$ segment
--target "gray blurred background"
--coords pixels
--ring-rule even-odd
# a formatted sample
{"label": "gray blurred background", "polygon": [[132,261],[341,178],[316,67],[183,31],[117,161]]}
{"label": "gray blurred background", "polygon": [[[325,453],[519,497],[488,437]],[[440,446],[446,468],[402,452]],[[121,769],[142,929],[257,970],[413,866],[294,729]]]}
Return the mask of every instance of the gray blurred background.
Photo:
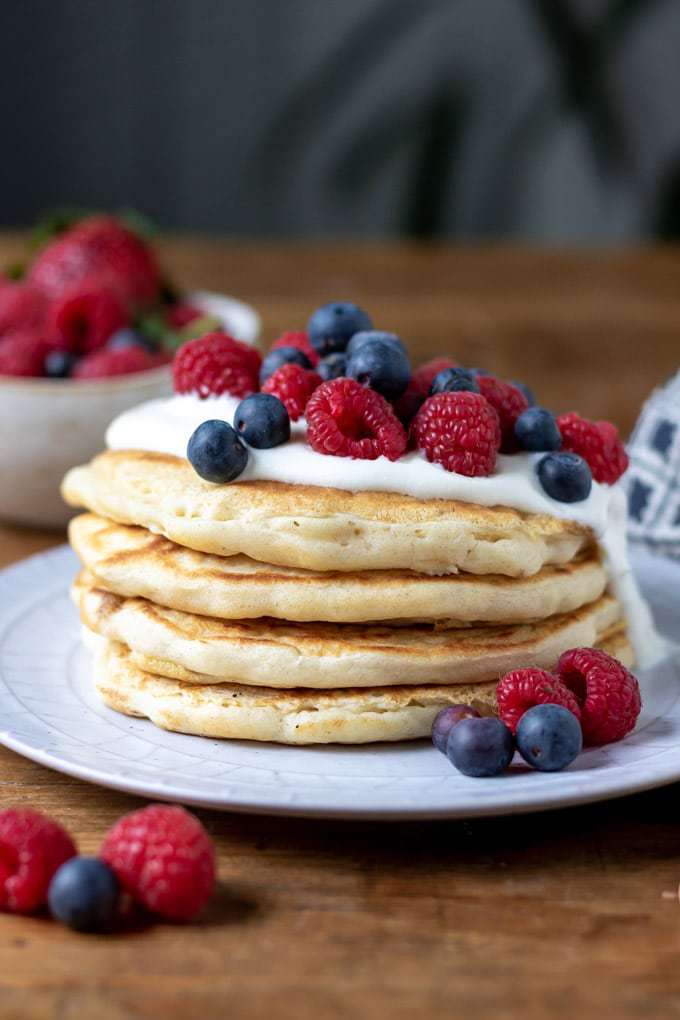
{"label": "gray blurred background", "polygon": [[0,107],[3,141],[0,165],[0,224],[30,223],[43,208],[66,203],[103,208],[138,207],[165,227],[245,236],[515,238],[548,242],[611,242],[680,235],[680,0],[250,0],[3,0],[0,10]]}

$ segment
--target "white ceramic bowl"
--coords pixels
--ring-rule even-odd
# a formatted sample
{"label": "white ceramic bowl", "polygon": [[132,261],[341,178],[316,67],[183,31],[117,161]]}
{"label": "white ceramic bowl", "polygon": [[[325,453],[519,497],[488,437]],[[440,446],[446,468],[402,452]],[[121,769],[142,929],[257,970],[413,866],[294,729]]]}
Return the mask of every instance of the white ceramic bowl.
{"label": "white ceramic bowl", "polygon": [[[60,498],[59,487],[62,477],[71,466],[85,462],[103,448],[106,429],[111,420],[124,410],[144,401],[162,396],[171,391],[171,375],[169,366],[99,381],[0,378],[0,519],[40,527],[62,527],[73,514]],[[256,311],[248,305],[222,295],[198,291],[186,295],[186,301],[223,320],[226,331],[238,339],[252,344],[259,335],[260,320]]]}

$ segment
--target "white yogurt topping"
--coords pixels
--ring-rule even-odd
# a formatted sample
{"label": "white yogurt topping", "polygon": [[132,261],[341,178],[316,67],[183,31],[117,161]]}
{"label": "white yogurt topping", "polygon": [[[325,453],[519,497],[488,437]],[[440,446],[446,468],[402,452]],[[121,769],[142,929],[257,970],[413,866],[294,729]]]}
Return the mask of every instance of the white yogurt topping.
{"label": "white yogurt topping", "polygon": [[[593,483],[589,498],[578,503],[564,504],[548,497],[539,483],[533,466],[542,454],[500,455],[493,476],[472,478],[444,470],[440,465],[430,463],[416,450],[393,462],[381,457],[374,461],[328,456],[315,452],[305,441],[306,423],[302,419],[292,425],[291,441],[270,450],[249,449],[248,465],[238,481],[266,480],[305,485],[330,487],[353,491],[383,491],[398,492],[422,499],[439,498],[492,506],[507,506],[525,512],[546,514],[575,521],[593,529],[603,550],[613,592],[623,605],[629,624],[629,633],[639,664],[647,666],[664,654],[665,645],[655,631],[648,608],[640,595],[629,564],[626,543],[626,498],[620,487]],[[142,404],[116,417],[107,431],[107,444],[110,449],[142,449],[185,457],[188,440],[195,429],[207,419],[220,419],[232,423],[239,399],[224,395],[203,400],[194,395],[179,395]]]}

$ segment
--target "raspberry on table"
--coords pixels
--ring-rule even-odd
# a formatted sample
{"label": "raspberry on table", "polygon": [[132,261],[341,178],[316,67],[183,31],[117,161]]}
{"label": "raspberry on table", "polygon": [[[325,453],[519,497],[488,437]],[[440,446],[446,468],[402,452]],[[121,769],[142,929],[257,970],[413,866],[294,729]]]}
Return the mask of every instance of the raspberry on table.
{"label": "raspberry on table", "polygon": [[521,718],[527,710],[537,705],[546,704],[560,705],[573,713],[578,720],[582,717],[578,701],[574,695],[556,675],[542,669],[531,667],[512,671],[504,676],[498,683],[496,694],[499,715],[514,734]]}
{"label": "raspberry on table", "polygon": [[296,421],[305,414],[305,409],[308,401],[321,382],[320,376],[314,371],[293,363],[287,363],[278,368],[264,383],[261,388],[261,392],[276,396],[284,405],[289,415],[291,421]]}
{"label": "raspberry on table", "polygon": [[0,812],[0,908],[15,913],[31,913],[45,904],[51,878],[64,862],[75,856],[76,848],[68,833],[56,822],[37,811],[29,808],[11,808]]}
{"label": "raspberry on table", "polygon": [[72,372],[72,377],[79,380],[94,379],[101,379],[148,370],[164,363],[167,359],[162,355],[154,355],[140,347],[130,347],[122,349],[108,349],[95,351],[78,361]]}
{"label": "raspberry on table", "polygon": [[27,283],[8,281],[3,281],[0,291],[0,335],[11,332],[22,330],[34,330],[42,328],[45,323],[49,305],[41,291]]}
{"label": "raspberry on table", "polygon": [[216,331],[183,344],[175,355],[173,364],[174,391],[180,394],[193,392],[203,399],[213,395],[230,394],[241,398],[259,389],[258,377],[261,365],[261,357],[255,349],[221,331]]}
{"label": "raspberry on table", "polygon": [[351,379],[342,377],[323,383],[315,391],[308,403],[306,413],[308,427],[307,436],[310,446],[317,452],[330,455],[372,460],[382,456],[394,462],[405,452],[407,443],[405,430],[388,402],[378,393]]}
{"label": "raspberry on table", "polygon": [[429,461],[441,464],[446,470],[472,477],[490,475],[494,469],[501,438],[498,416],[493,408],[482,395],[468,391],[442,393],[429,397],[422,406],[413,420],[411,430],[417,446],[424,451]]}
{"label": "raspberry on table", "polygon": [[213,891],[215,880],[215,855],[212,842],[198,819],[180,806],[156,804],[124,815],[106,835],[99,857],[115,871],[123,889],[149,910],[166,918],[179,921],[189,921],[196,917],[206,905]]}
{"label": "raspberry on table", "polygon": [[574,695],[580,706],[584,743],[592,745],[605,744],[620,740],[633,729],[641,710],[641,698],[638,680],[621,662],[601,650],[586,647],[572,649],[564,653],[558,661],[556,671],[561,681]]}
{"label": "raspberry on table", "polygon": [[455,366],[453,360],[447,357],[436,357],[418,367],[412,374],[405,391],[393,404],[396,415],[405,425],[409,425],[415,415],[429,394],[434,379],[441,371]]}
{"label": "raspberry on table", "polygon": [[320,359],[319,353],[312,345],[309,339],[309,334],[305,331],[286,331],[277,338],[271,346],[270,351],[276,350],[282,348],[292,347],[301,351],[308,359],[312,368],[316,367]]}
{"label": "raspberry on table", "polygon": [[589,465],[594,479],[599,483],[614,484],[626,470],[629,462],[625,449],[615,426],[607,421],[592,422],[582,417],[574,411],[557,417],[557,424],[562,436],[562,449],[580,455]]}
{"label": "raspberry on table", "polygon": [[476,377],[480,392],[497,412],[499,418],[501,430],[501,444],[500,449],[502,453],[514,453],[518,451],[519,446],[515,433],[515,424],[518,418],[529,406],[526,396],[514,385],[489,375],[481,374]]}
{"label": "raspberry on table", "polygon": [[110,337],[128,323],[128,313],[120,298],[113,293],[104,289],[82,290],[78,289],[67,294],[53,306],[50,315],[50,325],[53,332],[61,338],[64,347],[74,354],[89,354],[105,346]]}
{"label": "raspberry on table", "polygon": [[50,352],[55,349],[42,333],[28,330],[22,330],[11,333],[0,339],[0,375],[19,377],[38,377],[43,375],[45,359]]}

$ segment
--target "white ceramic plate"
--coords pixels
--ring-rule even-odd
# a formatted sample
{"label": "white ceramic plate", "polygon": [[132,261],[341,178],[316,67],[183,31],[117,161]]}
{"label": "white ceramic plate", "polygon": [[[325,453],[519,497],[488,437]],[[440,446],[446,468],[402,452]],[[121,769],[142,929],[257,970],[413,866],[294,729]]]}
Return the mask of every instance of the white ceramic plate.
{"label": "white ceramic plate", "polygon": [[[214,740],[163,732],[147,721],[124,717],[104,707],[91,686],[89,656],[80,643],[77,616],[68,596],[68,586],[77,569],[74,554],[65,546],[22,562],[0,573],[0,742],[32,760],[81,779],[143,796],[233,811],[342,817],[423,818],[505,814],[565,806],[624,795],[680,779],[680,678],[674,656],[642,676],[644,710],[635,733],[620,743],[584,752],[570,768],[561,773],[541,774],[518,764],[502,777],[483,780],[462,777],[426,742],[345,747],[301,748]],[[671,636],[680,632],[680,565],[640,553],[634,564],[662,631]]]}

